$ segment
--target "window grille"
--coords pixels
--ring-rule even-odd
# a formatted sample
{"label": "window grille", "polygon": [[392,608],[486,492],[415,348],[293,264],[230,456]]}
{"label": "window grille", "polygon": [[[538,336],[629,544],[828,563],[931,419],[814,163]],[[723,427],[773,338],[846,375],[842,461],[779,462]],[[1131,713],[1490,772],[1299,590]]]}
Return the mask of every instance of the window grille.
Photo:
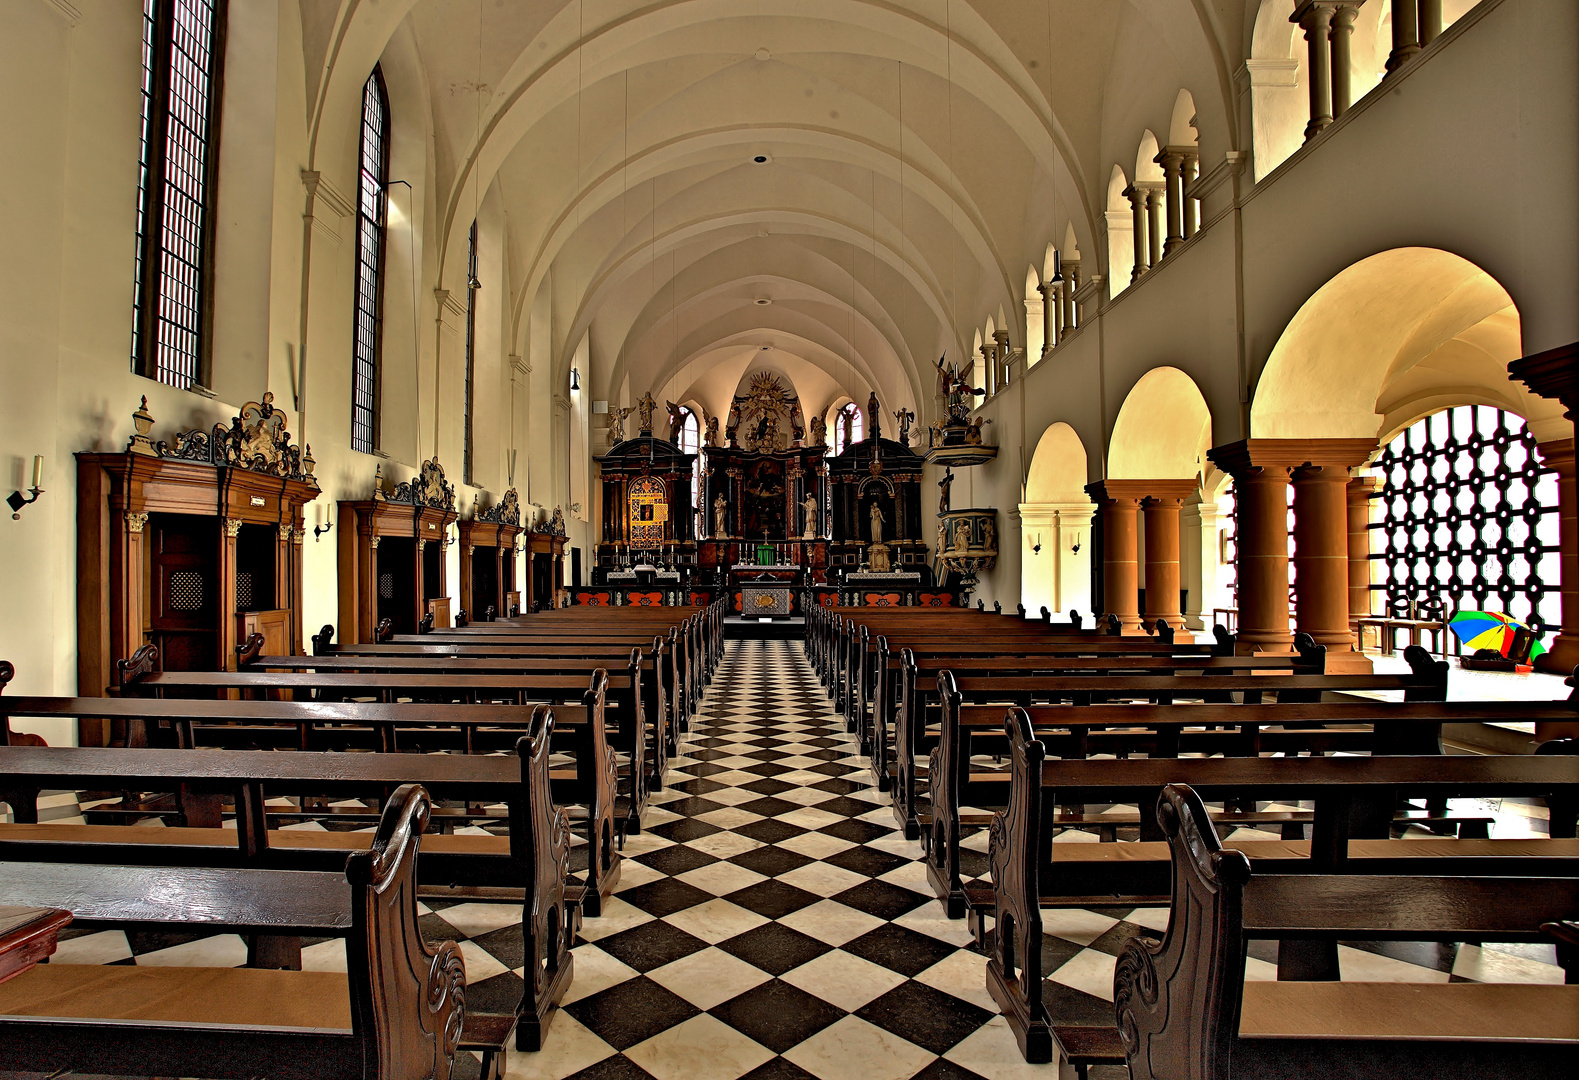
{"label": "window grille", "polygon": [[480,285],[477,275],[477,225],[474,219],[468,235],[468,268],[466,314],[466,336],[464,390],[465,443],[464,448],[463,475],[465,483],[474,484],[475,441],[474,436],[474,411],[476,296]]}
{"label": "window grille", "polygon": [[1384,486],[1372,496],[1381,508],[1373,517],[1370,559],[1380,563],[1379,580],[1370,585],[1389,612],[1406,608],[1410,601],[1443,601],[1449,614],[1456,610],[1499,610],[1525,621],[1534,615],[1550,626],[1559,623],[1558,477],[1537,459],[1535,438],[1519,416],[1488,406],[1460,406],[1430,415],[1395,436],[1375,462]]}
{"label": "window grille", "polygon": [[210,327],[209,292],[212,263],[212,231],[209,227],[217,174],[218,102],[220,98],[226,0],[143,0],[143,58],[141,142],[134,293],[133,372],[184,389],[205,382]]}
{"label": "window grille", "polygon": [[183,611],[201,611],[204,606],[204,580],[200,573],[183,571],[171,573],[169,587],[169,606],[172,610]]}
{"label": "window grille", "polygon": [[375,67],[364,87],[360,151],[353,356],[352,448],[360,452],[373,453],[378,445],[381,366],[382,305],[387,190],[388,140],[388,98],[379,68]]}

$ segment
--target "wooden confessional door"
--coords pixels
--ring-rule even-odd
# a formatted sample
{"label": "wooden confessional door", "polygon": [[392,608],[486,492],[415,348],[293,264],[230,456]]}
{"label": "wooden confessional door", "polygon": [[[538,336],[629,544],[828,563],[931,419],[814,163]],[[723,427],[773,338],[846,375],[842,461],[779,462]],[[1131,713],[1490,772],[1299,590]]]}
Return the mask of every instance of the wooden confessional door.
{"label": "wooden confessional door", "polygon": [[415,563],[414,539],[385,536],[375,550],[376,558],[377,623],[387,618],[391,620],[396,634],[416,634]]}
{"label": "wooden confessional door", "polygon": [[158,647],[163,671],[200,671],[218,669],[219,615],[219,518],[178,514],[154,514],[150,516],[150,641]]}
{"label": "wooden confessional door", "polygon": [[475,620],[485,620],[489,606],[494,607],[496,616],[508,613],[500,611],[498,572],[499,560],[497,546],[476,546],[471,551],[471,596],[467,598],[469,615]]}

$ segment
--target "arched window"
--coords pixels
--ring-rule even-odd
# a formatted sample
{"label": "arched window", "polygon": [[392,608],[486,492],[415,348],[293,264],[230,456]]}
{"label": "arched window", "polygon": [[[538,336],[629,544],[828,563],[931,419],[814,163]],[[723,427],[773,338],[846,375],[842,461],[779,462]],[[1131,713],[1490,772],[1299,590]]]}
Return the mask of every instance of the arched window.
{"label": "arched window", "polygon": [[353,355],[353,390],[352,449],[370,454],[377,449],[379,433],[382,303],[387,190],[389,102],[379,67],[375,67],[364,87],[360,151]]}
{"label": "arched window", "polygon": [[132,370],[138,374],[181,388],[209,383],[208,359],[211,324],[208,301],[212,277],[212,214],[218,162],[217,147],[213,145],[216,90],[223,60],[224,0],[144,0],[142,114]]}
{"label": "arched window", "polygon": [[697,455],[692,467],[691,502],[693,511],[700,507],[701,489],[701,460],[700,453],[701,441],[700,437],[701,427],[697,414],[689,407],[681,407],[682,422],[680,432],[680,448],[683,453]]}
{"label": "arched window", "polygon": [[[848,445],[864,441],[864,411],[853,401],[849,401],[834,416],[834,451],[836,456],[842,453]],[[850,437],[846,441],[845,432],[845,416],[850,416]]]}
{"label": "arched window", "polygon": [[1535,456],[1535,439],[1521,417],[1489,406],[1460,406],[1427,416],[1394,437],[1374,464],[1384,484],[1375,496],[1381,513],[1373,514],[1371,559],[1381,564],[1373,586],[1383,611],[1390,612],[1413,600],[1442,600],[1449,614],[1456,610],[1495,610],[1525,621],[1535,615],[1548,625],[1559,625],[1558,477]]}

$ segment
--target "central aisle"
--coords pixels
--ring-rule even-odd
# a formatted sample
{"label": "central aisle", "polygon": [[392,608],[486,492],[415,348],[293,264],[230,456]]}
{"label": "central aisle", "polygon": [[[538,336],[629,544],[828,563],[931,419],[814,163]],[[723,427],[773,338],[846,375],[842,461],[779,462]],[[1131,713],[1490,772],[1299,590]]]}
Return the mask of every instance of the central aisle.
{"label": "central aisle", "polygon": [[[600,918],[585,920],[569,997],[540,1055],[511,1055],[511,1076],[708,1080],[815,1075],[823,1080],[895,1080],[920,1074],[930,1077],[1053,1075],[1051,1067],[1026,1067],[984,987],[985,957],[971,950],[964,920],[948,921],[928,890],[917,844],[905,841],[856,746],[810,668],[798,641],[733,641],[670,774],[671,787],[655,797],[644,832],[627,843],[618,897]],[[1112,957],[1137,927],[1098,915],[1089,942],[1101,952],[1090,961],[1092,989],[1110,995]],[[1069,1007],[1096,1023],[1111,1022],[1111,1007],[1098,998],[1066,987]],[[1054,968],[1088,949],[1063,941]]]}

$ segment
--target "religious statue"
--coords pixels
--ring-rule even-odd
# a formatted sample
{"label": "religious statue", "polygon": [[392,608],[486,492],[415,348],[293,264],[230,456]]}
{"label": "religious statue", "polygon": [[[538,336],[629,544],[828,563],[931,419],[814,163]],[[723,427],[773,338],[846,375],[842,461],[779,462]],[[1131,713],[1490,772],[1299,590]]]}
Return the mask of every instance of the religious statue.
{"label": "religious statue", "polygon": [[874,500],[870,505],[870,524],[871,542],[879,545],[882,541],[883,528],[886,518],[879,503]]}
{"label": "religious statue", "polygon": [[881,420],[882,412],[874,390],[869,395],[867,410],[869,418],[869,431],[868,438],[875,440],[880,437],[881,429]]}
{"label": "religious statue", "polygon": [[681,407],[672,401],[666,401],[666,408],[668,413],[670,428],[669,441],[675,445],[679,445],[684,419]]}
{"label": "religious statue", "polygon": [[899,425],[897,440],[902,446],[909,446],[911,427],[917,416],[914,411],[907,409],[901,409],[894,414]]}
{"label": "religious statue", "polygon": [[985,393],[984,389],[971,387],[957,364],[945,364],[946,352],[936,364],[939,374],[939,394],[946,399],[950,415],[963,419],[971,406],[965,400],[967,395],[979,395]]}
{"label": "religious statue", "polygon": [[741,422],[741,405],[737,400],[731,406],[726,429],[726,437],[730,448],[736,448],[738,444],[737,439],[739,426]]}
{"label": "religious statue", "polygon": [[950,508],[950,494],[953,477],[952,470],[949,469],[942,480],[937,484],[940,488],[940,494],[938,511],[940,515],[948,512]]}
{"label": "religious statue", "polygon": [[803,539],[815,539],[818,535],[820,523],[819,514],[819,505],[814,495],[808,494],[802,505],[805,515],[805,524],[803,534]]}
{"label": "religious statue", "polygon": [[638,415],[640,434],[647,436],[651,436],[653,428],[653,417],[656,407],[656,403],[649,391],[638,401],[636,408]]}
{"label": "religious statue", "polygon": [[778,414],[772,411],[765,411],[758,422],[755,432],[748,441],[747,449],[761,453],[771,453],[777,450],[778,428]]}
{"label": "religious statue", "polygon": [[805,436],[805,428],[802,411],[798,399],[791,405],[789,417],[792,439],[798,441],[803,440]]}
{"label": "religious statue", "polygon": [[720,435],[719,430],[720,424],[717,416],[709,416],[706,422],[705,441],[705,445],[709,447],[717,447],[720,445],[719,440]]}
{"label": "religious statue", "polygon": [[839,418],[842,426],[843,444],[847,449],[853,442],[853,418],[854,414],[853,410],[842,410]]}
{"label": "religious statue", "polygon": [[714,538],[724,538],[728,536],[727,525],[727,513],[728,501],[721,492],[713,501],[714,523]]}
{"label": "religious statue", "polygon": [[978,417],[967,424],[965,435],[965,444],[970,445],[982,445],[981,427],[993,421],[989,418]]}
{"label": "religious statue", "polygon": [[810,418],[810,437],[809,446],[826,446],[826,421],[820,414]]}
{"label": "religious statue", "polygon": [[608,412],[609,419],[608,423],[611,446],[625,441],[624,421],[635,410],[631,407],[613,407]]}

